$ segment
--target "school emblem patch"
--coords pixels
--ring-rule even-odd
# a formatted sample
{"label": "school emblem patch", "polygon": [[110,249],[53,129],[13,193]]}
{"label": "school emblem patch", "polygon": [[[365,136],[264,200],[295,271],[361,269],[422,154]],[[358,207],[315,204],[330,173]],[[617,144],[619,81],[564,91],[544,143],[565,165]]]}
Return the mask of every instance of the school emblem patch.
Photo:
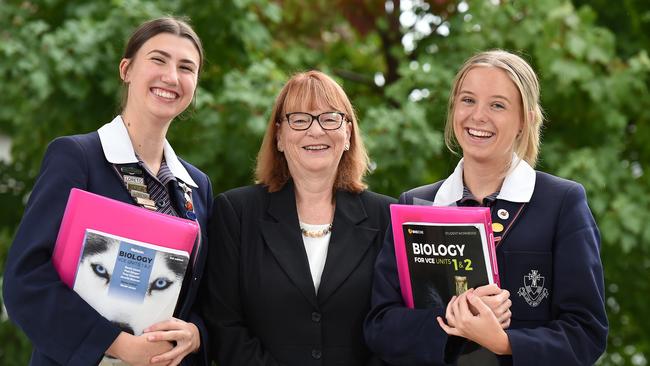
{"label": "school emblem patch", "polygon": [[544,288],[545,281],[545,277],[540,275],[537,270],[532,270],[529,274],[524,276],[523,283],[524,281],[524,286],[519,288],[518,295],[524,297],[525,301],[532,307],[537,307],[544,298],[548,297],[548,289]]}

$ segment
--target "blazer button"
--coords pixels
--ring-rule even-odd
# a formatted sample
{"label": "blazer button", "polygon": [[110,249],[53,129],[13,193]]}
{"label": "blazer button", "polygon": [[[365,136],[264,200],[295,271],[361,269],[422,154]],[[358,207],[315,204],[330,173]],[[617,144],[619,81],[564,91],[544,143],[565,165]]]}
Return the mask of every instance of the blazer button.
{"label": "blazer button", "polygon": [[321,317],[322,317],[320,313],[318,312],[312,312],[311,317],[312,321],[318,323],[321,321]]}
{"label": "blazer button", "polygon": [[322,356],[322,354],[320,350],[314,349],[311,354],[314,359],[320,359]]}

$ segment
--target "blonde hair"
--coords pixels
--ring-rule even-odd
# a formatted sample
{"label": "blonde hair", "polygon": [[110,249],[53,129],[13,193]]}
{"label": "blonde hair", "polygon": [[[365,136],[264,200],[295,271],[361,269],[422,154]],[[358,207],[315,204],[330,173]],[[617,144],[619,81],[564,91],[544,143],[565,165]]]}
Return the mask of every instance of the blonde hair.
{"label": "blonde hair", "polygon": [[351,124],[349,150],[344,152],[339,163],[333,189],[340,189],[352,192],[359,193],[368,187],[362,180],[368,170],[368,156],[359,131],[357,120],[354,110],[347,96],[341,87],[330,77],[320,71],[308,71],[293,75],[283,87],[276,99],[269,119],[263,141],[258,154],[255,172],[256,182],[266,185],[270,192],[279,191],[291,177],[285,155],[277,149],[278,129],[285,118],[286,110],[296,110],[301,107],[313,110],[318,109],[332,109],[345,113],[345,121]]}
{"label": "blonde hair", "polygon": [[454,109],[454,103],[464,79],[469,71],[476,67],[496,67],[505,71],[517,88],[520,94],[522,102],[522,111],[523,127],[514,144],[512,151],[534,168],[536,164],[541,140],[540,135],[544,117],[540,103],[540,90],[537,75],[529,64],[521,57],[509,52],[501,50],[491,50],[478,53],[466,60],[455,77],[449,98],[445,131],[445,141],[448,148],[455,153],[458,146],[458,142],[454,133],[453,123]]}

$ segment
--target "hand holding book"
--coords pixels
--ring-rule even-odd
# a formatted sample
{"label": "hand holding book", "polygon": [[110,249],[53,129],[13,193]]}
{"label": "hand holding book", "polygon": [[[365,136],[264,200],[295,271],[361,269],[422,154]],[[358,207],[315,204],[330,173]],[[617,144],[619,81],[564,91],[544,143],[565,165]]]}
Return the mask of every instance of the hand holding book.
{"label": "hand holding book", "polygon": [[[509,327],[512,314],[510,310],[512,303],[509,291],[504,289],[499,288],[496,284],[491,284],[482,286],[475,288],[473,294],[481,299],[493,312],[502,328],[506,329]],[[472,309],[474,314],[478,313],[478,309]]]}
{"label": "hand holding book", "polygon": [[175,344],[174,348],[166,353],[157,355],[151,359],[151,363],[170,362],[171,366],[180,364],[184,356],[190,353],[196,352],[200,346],[200,336],[198,328],[192,323],[183,321],[176,318],[172,318],[169,320],[157,323],[143,330],[147,336],[147,340],[151,342],[169,341]]}
{"label": "hand holding book", "polygon": [[[105,357],[100,365],[115,366],[124,365],[137,366],[152,365],[151,359],[157,355],[163,354],[172,350],[173,346],[170,342],[152,342],[148,341],[145,334],[139,336],[135,336],[125,332],[122,332],[107,350],[105,354],[117,360],[112,361]],[[158,364],[163,366],[163,363]]]}
{"label": "hand holding book", "polygon": [[[108,356],[121,355],[116,357],[130,364],[150,364],[152,358],[158,357],[168,363],[180,362],[180,354],[186,355],[188,350],[194,351],[199,348],[199,332],[195,325],[181,320],[169,321],[173,314],[187,269],[190,264],[190,256],[198,234],[198,225],[194,222],[154,212],[77,189],[72,189],[63,219],[53,257],[53,262],[63,281],[82,297],[87,303],[123,331],[106,352]],[[115,366],[117,360],[105,358],[103,362]],[[154,333],[140,336],[146,329]],[[143,346],[134,350],[133,343]],[[149,335],[159,339],[148,340]]]}
{"label": "hand holding book", "polygon": [[136,336],[122,332],[107,351],[106,354],[117,360],[104,359],[100,365],[112,366],[127,365],[163,365],[172,366],[179,365],[185,355],[197,351],[200,346],[200,337],[198,329],[193,323],[183,321],[172,317],[170,320],[159,322],[145,329],[143,334]]}
{"label": "hand holding book", "polygon": [[471,289],[458,296],[454,296],[450,301],[447,308],[445,316],[447,320],[447,325],[440,316],[436,318],[441,328],[449,335],[463,337],[481,345],[496,354],[512,354],[510,343],[507,335],[503,329],[499,321],[490,307],[482,301],[480,296],[476,295],[475,290]]}

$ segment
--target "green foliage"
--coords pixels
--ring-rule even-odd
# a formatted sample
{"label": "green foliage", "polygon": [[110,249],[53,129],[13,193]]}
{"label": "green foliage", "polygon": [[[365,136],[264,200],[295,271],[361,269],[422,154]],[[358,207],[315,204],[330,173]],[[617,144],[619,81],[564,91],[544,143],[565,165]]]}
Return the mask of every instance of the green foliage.
{"label": "green foliage", "polygon": [[[2,292],[0,294],[0,335],[3,345],[0,349],[0,365],[6,366],[15,365],[27,365],[29,361],[29,356],[31,352],[31,346],[26,336],[9,321],[4,305]],[[6,260],[13,228],[5,227],[0,229],[0,263],[4,264]],[[2,285],[2,279],[0,276],[0,285]]]}
{"label": "green foliage", "polygon": [[[650,160],[650,59],[646,51],[650,6],[641,0],[627,0],[615,8],[607,1],[530,0],[508,1],[412,1],[413,8],[388,11],[384,0],[297,0],[147,1],[143,0],[79,1],[47,0],[31,2],[13,0],[0,3],[0,132],[13,138],[12,162],[0,164],[0,259],[3,263],[47,143],[56,136],[90,131],[111,120],[118,110],[120,84],[116,70],[128,32],[145,19],[166,14],[188,15],[205,45],[206,58],[194,107],[171,126],[169,138],[178,153],[211,175],[215,193],[252,182],[252,169],[274,98],[288,76],[299,70],[320,69],[332,75],[344,86],[358,113],[362,132],[370,152],[373,169],[367,180],[373,190],[390,195],[447,177],[458,159],[446,150],[442,136],[451,80],[464,59],[479,50],[502,48],[518,52],[538,70],[546,119],[539,169],[583,183],[587,191],[590,205],[601,230],[610,330],[608,349],[599,365],[645,364],[650,351],[650,319],[645,316],[645,296],[650,286],[644,275],[650,267],[650,179],[647,171]],[[0,365],[26,364],[29,342],[4,318],[0,317]]]}

